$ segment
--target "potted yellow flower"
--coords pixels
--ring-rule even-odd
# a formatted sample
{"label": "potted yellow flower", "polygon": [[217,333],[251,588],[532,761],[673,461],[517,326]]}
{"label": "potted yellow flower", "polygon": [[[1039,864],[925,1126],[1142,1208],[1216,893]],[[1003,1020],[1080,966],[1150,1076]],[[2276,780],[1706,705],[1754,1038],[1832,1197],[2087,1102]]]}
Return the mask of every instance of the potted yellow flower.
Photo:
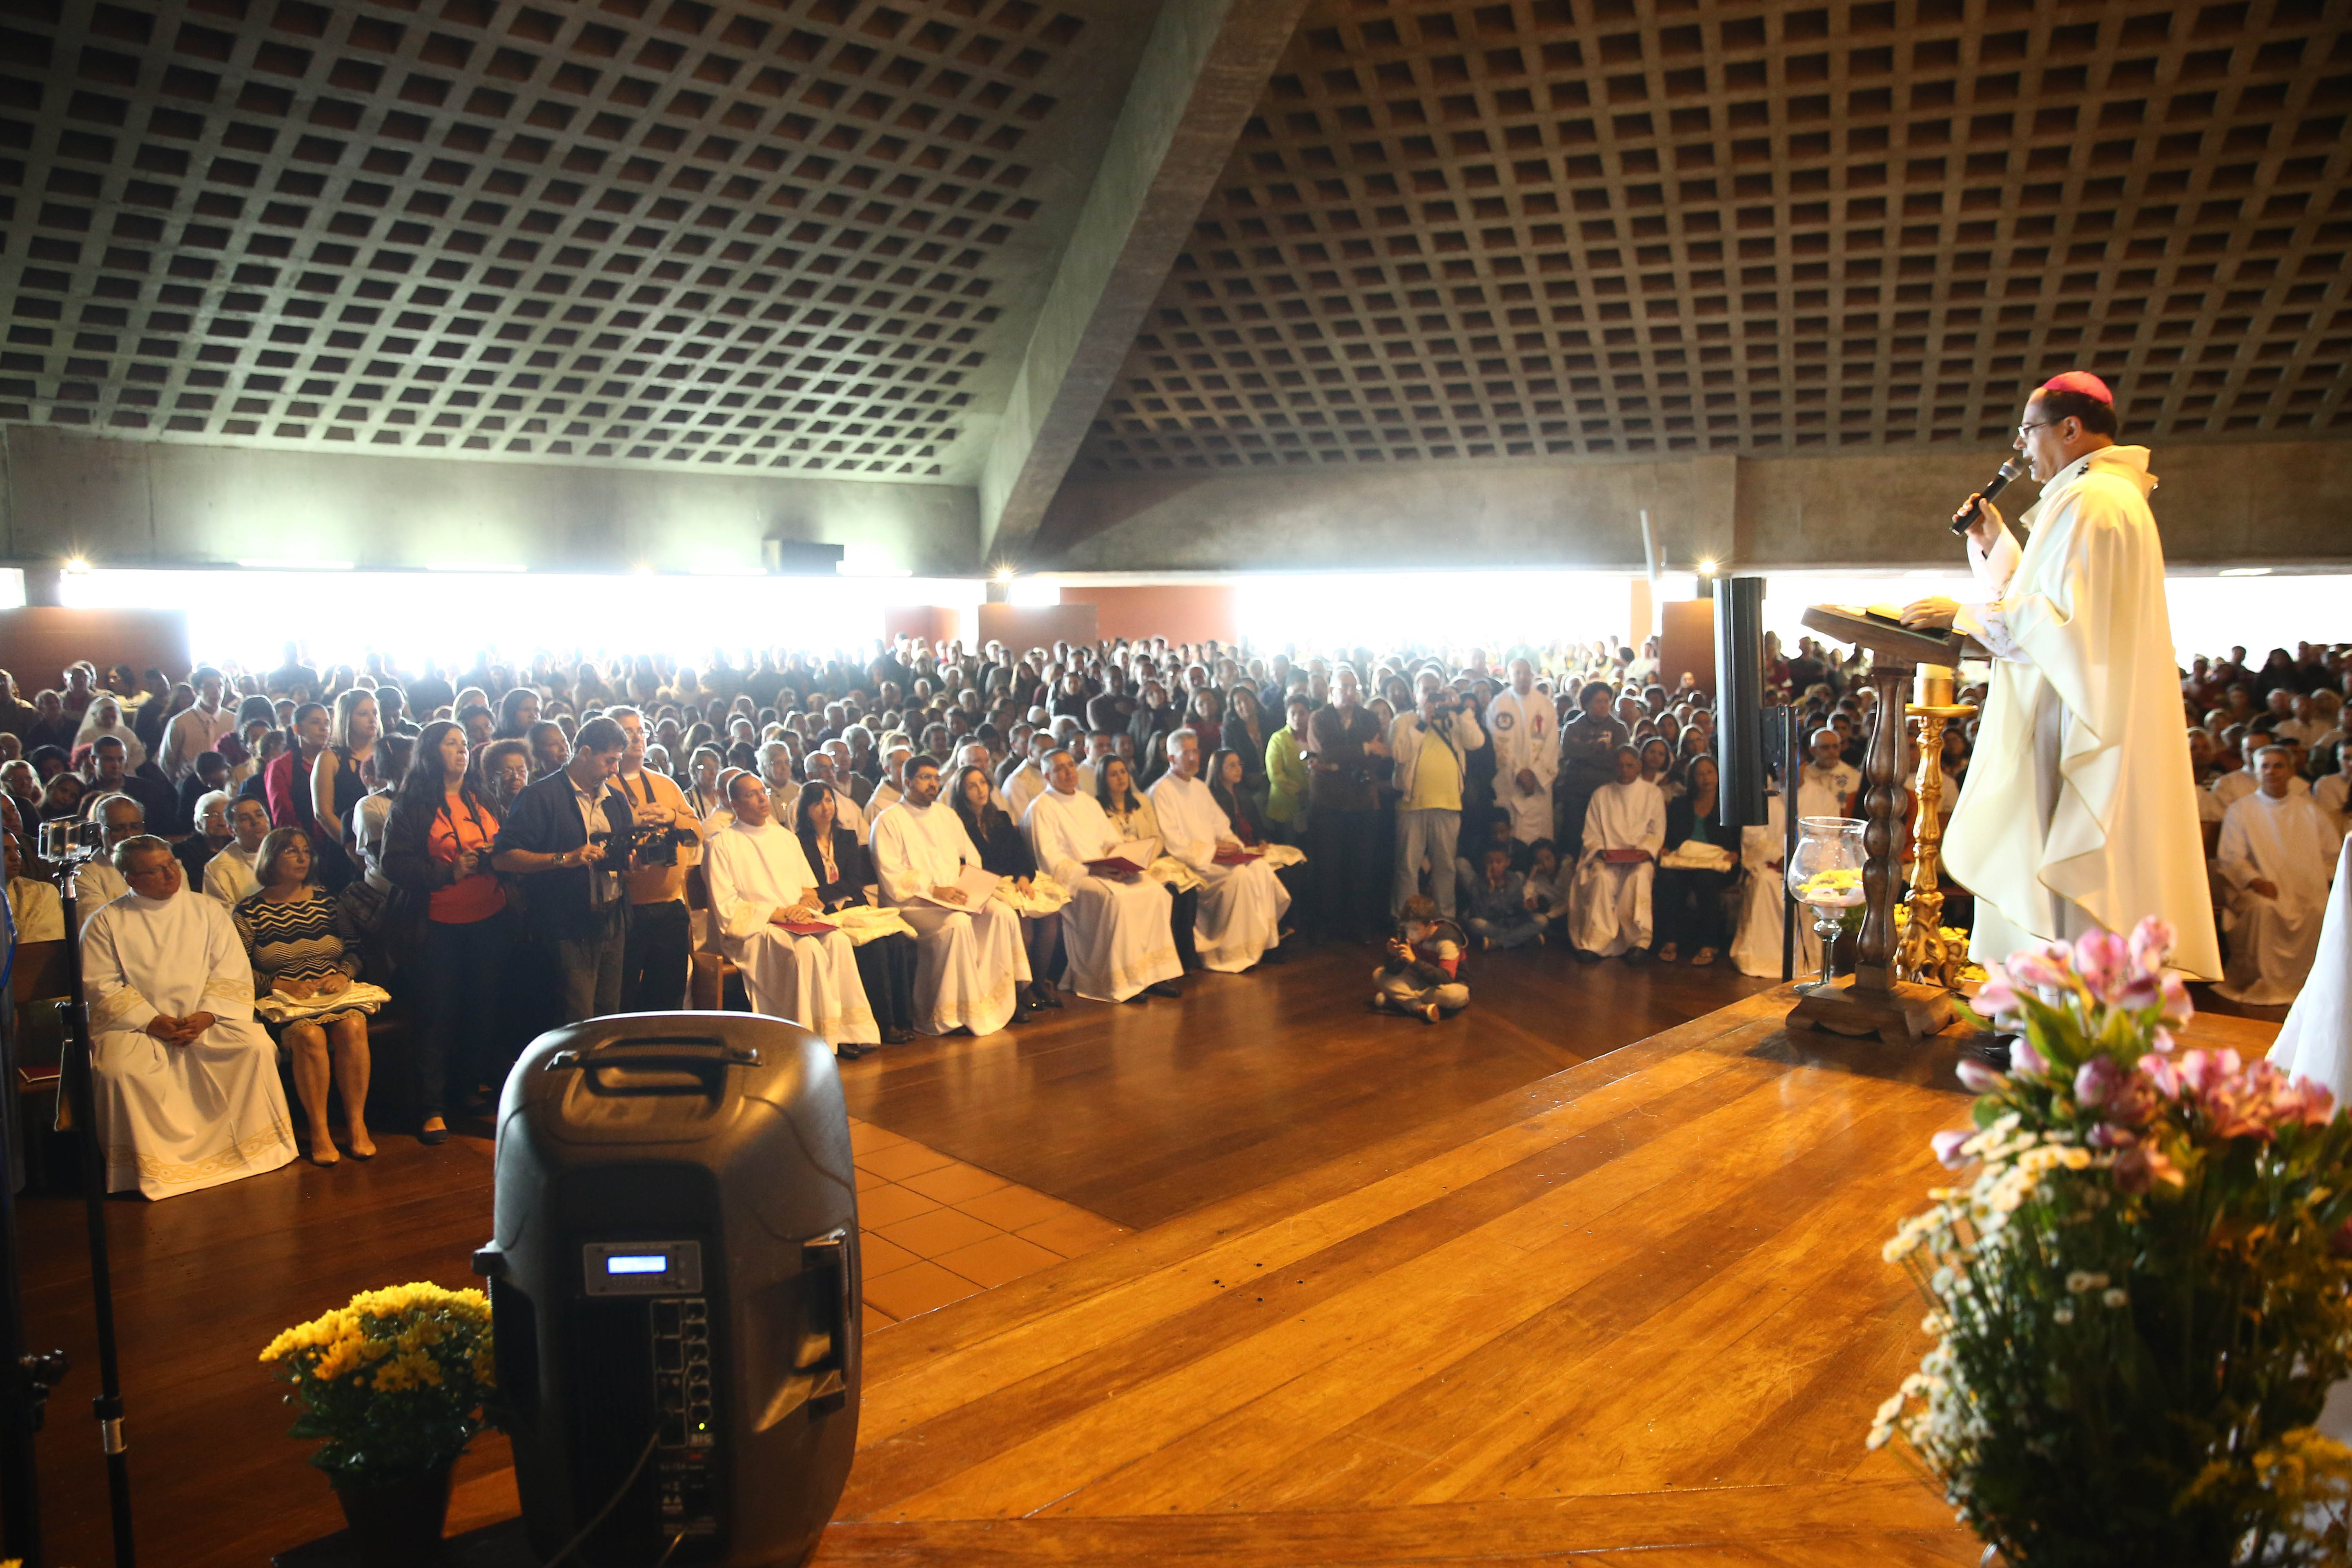
{"label": "potted yellow flower", "polygon": [[325,1440],[310,1461],[327,1472],[362,1552],[373,1562],[414,1563],[436,1553],[446,1522],[452,1467],[488,1422],[484,1405],[494,1386],[490,1315],[486,1296],[476,1289],[452,1291],[430,1283],[413,1283],[357,1294],[348,1305],[278,1334],[258,1358],[291,1384],[286,1400],[303,1408],[289,1435]]}

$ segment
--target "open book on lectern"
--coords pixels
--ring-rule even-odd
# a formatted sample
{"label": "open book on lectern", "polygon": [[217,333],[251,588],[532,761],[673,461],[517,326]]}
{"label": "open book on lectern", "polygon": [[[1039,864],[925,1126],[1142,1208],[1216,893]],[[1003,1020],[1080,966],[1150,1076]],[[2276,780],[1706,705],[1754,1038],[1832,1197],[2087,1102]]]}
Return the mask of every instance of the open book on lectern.
{"label": "open book on lectern", "polygon": [[1884,660],[1910,665],[1956,666],[1973,646],[1969,638],[1956,630],[1930,630],[1906,627],[1901,624],[1899,608],[1885,605],[1815,605],[1803,612],[1802,625],[1840,643],[1859,646]]}

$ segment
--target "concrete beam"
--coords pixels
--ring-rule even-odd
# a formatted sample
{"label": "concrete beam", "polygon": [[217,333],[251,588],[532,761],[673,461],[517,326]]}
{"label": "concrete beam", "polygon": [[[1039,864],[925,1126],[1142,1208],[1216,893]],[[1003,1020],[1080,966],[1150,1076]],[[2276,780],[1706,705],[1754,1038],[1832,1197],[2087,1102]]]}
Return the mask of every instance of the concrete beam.
{"label": "concrete beam", "polygon": [[1166,276],[1305,7],[1305,0],[1166,0],[1028,342],[980,480],[983,563],[1015,563],[1043,518]]}

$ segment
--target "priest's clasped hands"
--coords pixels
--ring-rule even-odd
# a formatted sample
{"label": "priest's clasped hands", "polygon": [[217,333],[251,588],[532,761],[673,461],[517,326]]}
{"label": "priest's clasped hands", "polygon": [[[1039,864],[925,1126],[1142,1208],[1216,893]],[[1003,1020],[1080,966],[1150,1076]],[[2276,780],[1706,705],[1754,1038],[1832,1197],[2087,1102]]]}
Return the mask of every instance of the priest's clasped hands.
{"label": "priest's clasped hands", "polygon": [[[1914,602],[1903,610],[1900,622],[1906,627],[1923,630],[1948,630],[1952,626],[1959,606],[1955,600],[1932,595]],[[1990,554],[1994,541],[2000,537],[2004,524],[1995,504],[1974,494],[1953,516],[1956,523],[1972,503],[1979,508],[1975,519],[1968,528],[1968,535],[1980,554]]]}
{"label": "priest's clasped hands", "polygon": [[191,1044],[217,1021],[215,1016],[204,1011],[177,1018],[159,1014],[146,1026],[146,1033],[167,1046],[185,1047]]}

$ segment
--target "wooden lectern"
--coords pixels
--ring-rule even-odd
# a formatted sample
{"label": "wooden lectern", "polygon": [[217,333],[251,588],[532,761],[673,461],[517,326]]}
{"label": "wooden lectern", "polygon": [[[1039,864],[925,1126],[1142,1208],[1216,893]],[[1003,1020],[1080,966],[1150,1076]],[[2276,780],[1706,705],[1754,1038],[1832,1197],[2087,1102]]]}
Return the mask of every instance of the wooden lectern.
{"label": "wooden lectern", "polygon": [[1917,631],[1861,610],[1816,605],[1801,616],[1804,626],[1840,643],[1858,646],[1872,655],[1871,684],[1877,694],[1864,767],[1864,910],[1853,974],[1829,985],[1804,987],[1786,1023],[1854,1036],[1875,1035],[1890,1044],[1917,1039],[1938,1032],[1957,1016],[1948,991],[1898,980],[1894,911],[1901,879],[1894,855],[1898,813],[1895,784],[1900,772],[1906,703],[1917,665],[1956,666],[1969,642],[1960,633]]}

